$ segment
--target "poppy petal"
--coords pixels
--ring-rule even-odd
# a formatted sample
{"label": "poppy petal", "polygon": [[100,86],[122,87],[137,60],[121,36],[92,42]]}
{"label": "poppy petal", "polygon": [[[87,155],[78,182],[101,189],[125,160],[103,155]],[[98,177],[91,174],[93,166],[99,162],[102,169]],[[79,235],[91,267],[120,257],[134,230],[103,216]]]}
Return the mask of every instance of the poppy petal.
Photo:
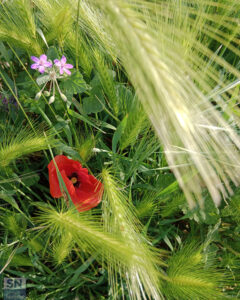
{"label": "poppy petal", "polygon": [[[103,186],[101,182],[96,179],[93,175],[89,175],[87,169],[82,167],[80,162],[70,159],[63,155],[59,155],[55,157],[55,161],[71,198],[78,211],[85,211],[90,209],[96,206],[101,202],[103,190]],[[58,198],[62,196],[63,191],[61,191],[56,169],[53,160],[48,165],[49,174],[50,192],[53,197]],[[75,186],[71,180],[71,176],[76,172],[79,184]]]}
{"label": "poppy petal", "polygon": [[[61,170],[65,168],[63,167],[65,167],[67,163],[68,165],[70,158],[69,160],[66,156],[62,155],[58,155],[54,157],[54,159],[60,171]],[[49,163],[48,167],[49,171],[55,170],[56,171],[54,162],[53,160]]]}
{"label": "poppy petal", "polygon": [[93,186],[87,191],[83,189],[83,185],[78,188],[76,188],[76,197],[72,200],[79,211],[83,211],[88,210],[96,206],[101,202],[103,190],[103,185],[98,180],[98,186],[97,184],[98,189],[94,191],[94,186]]}
{"label": "poppy petal", "polygon": [[50,172],[49,170],[49,176],[50,192],[51,196],[55,198],[58,198],[62,196],[62,194],[59,183],[56,171],[52,171]]}
{"label": "poppy petal", "polygon": [[62,178],[65,184],[69,194],[71,197],[71,198],[75,196],[75,188],[73,184],[69,178],[67,176],[65,172],[66,171],[63,171],[61,172]]}
{"label": "poppy petal", "polygon": [[[63,196],[63,194],[60,188],[59,179],[58,181],[58,176],[52,172],[49,174],[50,188],[50,192],[51,196],[55,198],[59,198]],[[71,181],[67,176],[64,170],[63,172],[60,172],[61,175],[68,192],[71,197],[75,195],[75,189]]]}
{"label": "poppy petal", "polygon": [[[53,197],[58,198],[62,196],[58,180],[56,168],[53,159],[48,165],[49,174],[50,192],[52,196]],[[60,172],[64,169],[64,167],[68,161],[68,159],[66,156],[62,155],[59,155],[54,158]]]}
{"label": "poppy petal", "polygon": [[99,194],[92,195],[87,199],[83,202],[75,204],[76,203],[74,203],[79,212],[84,211],[85,211],[95,207],[101,202],[102,194],[103,193],[99,193]]}

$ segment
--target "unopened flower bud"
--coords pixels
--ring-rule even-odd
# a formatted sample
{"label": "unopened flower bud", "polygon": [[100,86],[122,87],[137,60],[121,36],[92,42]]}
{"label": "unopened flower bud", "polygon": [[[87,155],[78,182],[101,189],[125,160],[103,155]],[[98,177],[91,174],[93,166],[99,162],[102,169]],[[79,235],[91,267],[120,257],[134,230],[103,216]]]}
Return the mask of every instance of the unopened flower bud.
{"label": "unopened flower bud", "polygon": [[52,104],[55,100],[55,96],[51,96],[49,100],[49,104]]}
{"label": "unopened flower bud", "polygon": [[48,91],[44,91],[44,95],[47,97],[51,96],[50,95],[50,92]]}
{"label": "unopened flower bud", "polygon": [[40,96],[41,98],[42,92],[41,91],[37,93],[35,97],[35,100],[39,100]]}
{"label": "unopened flower bud", "polygon": [[67,102],[67,97],[62,93],[61,92],[60,97],[61,97],[63,101]]}

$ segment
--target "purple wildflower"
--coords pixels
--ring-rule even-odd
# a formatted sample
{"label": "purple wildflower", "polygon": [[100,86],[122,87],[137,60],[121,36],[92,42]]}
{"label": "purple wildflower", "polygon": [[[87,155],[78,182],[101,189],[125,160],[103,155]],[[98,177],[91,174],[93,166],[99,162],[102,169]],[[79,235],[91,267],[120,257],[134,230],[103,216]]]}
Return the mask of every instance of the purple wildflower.
{"label": "purple wildflower", "polygon": [[[6,109],[4,110],[8,110],[9,105],[13,105],[17,108],[18,108],[18,104],[13,96],[11,96],[7,98],[5,97],[3,98],[1,102],[2,102],[2,106]],[[0,95],[0,100],[2,97],[2,95]]]}
{"label": "purple wildflower", "polygon": [[7,98],[3,98],[2,100],[2,104],[5,106],[9,106],[8,105],[9,102]]}
{"label": "purple wildflower", "polygon": [[73,65],[69,64],[66,63],[66,57],[64,56],[62,56],[61,60],[56,59],[54,60],[54,64],[58,67],[59,67],[60,72],[61,76],[65,71],[66,74],[71,75],[71,72],[67,69],[72,69],[73,67]]}
{"label": "purple wildflower", "polygon": [[39,69],[37,70],[41,73],[44,73],[45,72],[45,68],[49,68],[52,67],[52,63],[48,61],[47,60],[47,56],[44,54],[43,54],[39,57],[41,58],[34,57],[36,56],[31,56],[31,58],[35,63],[31,65],[31,68],[34,69]]}

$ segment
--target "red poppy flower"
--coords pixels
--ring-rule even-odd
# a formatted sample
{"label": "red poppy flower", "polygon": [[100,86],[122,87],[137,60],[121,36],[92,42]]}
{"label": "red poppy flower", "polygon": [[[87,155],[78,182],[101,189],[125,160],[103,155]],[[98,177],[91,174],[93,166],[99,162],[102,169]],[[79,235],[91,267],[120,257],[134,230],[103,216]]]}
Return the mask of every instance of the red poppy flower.
{"label": "red poppy flower", "polygon": [[[57,165],[63,180],[74,204],[79,211],[85,211],[90,209],[96,206],[100,203],[102,197],[103,189],[103,185],[93,176],[89,174],[87,169],[82,167],[82,165],[77,161],[70,159],[63,155],[59,155],[55,157],[55,161]],[[49,175],[50,191],[51,197],[59,198],[63,196],[59,183],[56,169],[53,160],[48,164]]]}

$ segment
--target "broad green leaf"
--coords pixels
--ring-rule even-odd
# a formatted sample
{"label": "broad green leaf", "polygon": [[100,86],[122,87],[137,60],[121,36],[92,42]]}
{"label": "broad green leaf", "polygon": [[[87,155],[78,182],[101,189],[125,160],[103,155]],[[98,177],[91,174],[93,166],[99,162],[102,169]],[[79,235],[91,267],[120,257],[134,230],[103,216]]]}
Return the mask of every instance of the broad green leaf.
{"label": "broad green leaf", "polygon": [[0,53],[7,62],[10,62],[10,59],[9,54],[4,44],[2,43],[4,42],[0,42]]}
{"label": "broad green leaf", "polygon": [[64,78],[60,84],[61,90],[64,90],[64,92],[69,100],[71,100],[72,96],[75,94],[81,93],[85,92],[88,88],[88,87],[82,75],[79,71],[75,71],[71,76]]}
{"label": "broad green leaf", "polygon": [[103,110],[103,106],[99,100],[98,101],[97,97],[85,97],[83,100],[83,109],[86,114],[97,113],[102,111]]}
{"label": "broad green leaf", "polygon": [[98,75],[95,75],[93,79],[90,83],[90,85],[92,88],[90,91],[90,96],[83,99],[83,109],[86,114],[95,113],[102,111],[104,107],[105,103],[104,96],[101,83]]}
{"label": "broad green leaf", "polygon": [[58,148],[65,153],[70,156],[74,159],[76,159],[80,161],[81,162],[83,161],[82,158],[78,152],[71,147],[68,146],[62,143],[59,143]]}
{"label": "broad green leaf", "polygon": [[53,59],[57,59],[59,55],[57,50],[56,47],[52,46],[47,50],[47,54],[46,54],[48,58],[49,59],[53,61],[55,60]]}
{"label": "broad green leaf", "polygon": [[0,199],[2,199],[10,204],[15,208],[20,211],[19,207],[14,198],[12,197],[13,193],[5,191],[0,191]]}

